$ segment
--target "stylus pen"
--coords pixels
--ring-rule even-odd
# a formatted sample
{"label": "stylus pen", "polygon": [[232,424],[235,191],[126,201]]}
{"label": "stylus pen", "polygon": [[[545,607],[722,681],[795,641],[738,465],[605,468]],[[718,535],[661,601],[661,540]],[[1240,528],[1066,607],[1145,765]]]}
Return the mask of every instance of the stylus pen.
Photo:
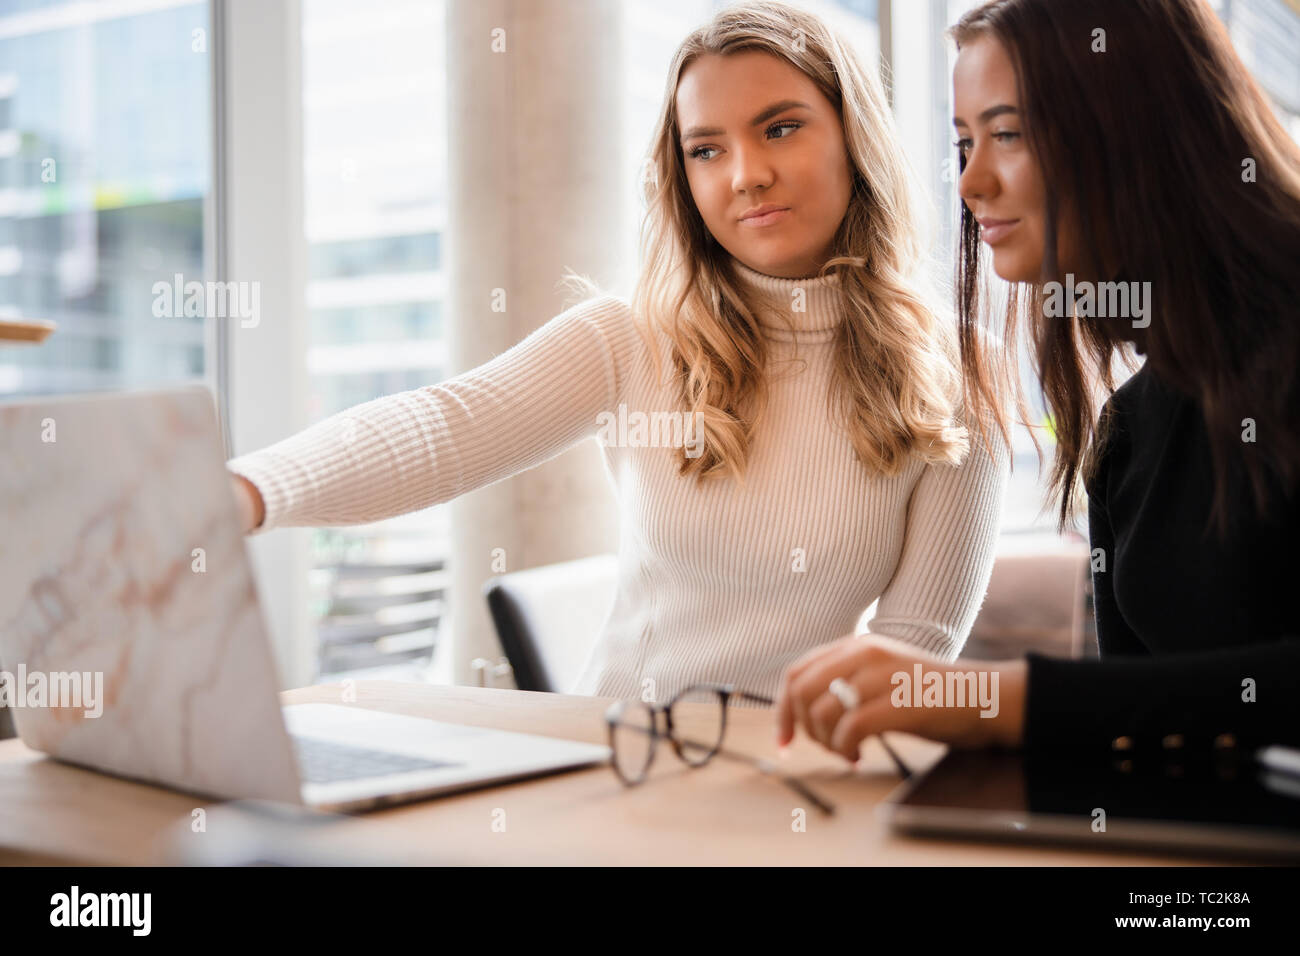
{"label": "stylus pen", "polygon": [[1300,777],[1300,750],[1278,745],[1270,745],[1256,751],[1255,758],[1257,762],[1269,769],[1292,776]]}

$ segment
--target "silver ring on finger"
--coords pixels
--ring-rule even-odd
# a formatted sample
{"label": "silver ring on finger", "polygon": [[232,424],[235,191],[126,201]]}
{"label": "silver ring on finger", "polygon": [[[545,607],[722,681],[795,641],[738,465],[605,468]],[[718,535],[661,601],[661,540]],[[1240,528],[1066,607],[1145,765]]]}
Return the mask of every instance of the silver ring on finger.
{"label": "silver ring on finger", "polygon": [[838,677],[831,681],[827,690],[839,700],[846,712],[856,709],[860,703],[860,696],[857,690],[843,678]]}

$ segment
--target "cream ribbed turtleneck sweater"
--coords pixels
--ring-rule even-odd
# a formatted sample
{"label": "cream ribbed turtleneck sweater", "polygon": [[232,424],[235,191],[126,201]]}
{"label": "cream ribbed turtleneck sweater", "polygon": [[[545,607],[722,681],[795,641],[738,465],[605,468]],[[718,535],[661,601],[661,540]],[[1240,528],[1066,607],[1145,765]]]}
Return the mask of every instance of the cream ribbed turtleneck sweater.
{"label": "cream ribbed turtleneck sweater", "polygon": [[[837,278],[781,279],[759,274],[733,259],[739,280],[794,323],[794,332],[778,317],[758,311],[773,348],[767,414],[752,444],[743,489],[731,477],[702,484],[677,474],[676,448],[647,446],[636,430],[610,426],[620,416],[677,410],[677,395],[658,381],[627,301],[605,295],[562,312],[506,353],[447,382],[386,396],[346,410],[266,449],[231,460],[227,468],[256,484],[266,504],[260,534],[275,527],[365,523],[428,507],[542,463],[587,437],[598,437],[619,500],[620,540],[616,601],[574,693],[641,697],[647,689],[661,702],[692,681],[726,681],[758,694],[775,695],[785,667],[804,652],[852,632],[863,611],[880,599],[868,628],[953,659],[963,645],[988,585],[1009,461],[1000,441],[991,458],[977,438],[962,466],[929,465],[914,459],[894,478],[867,475],[844,432],[827,418],[826,399],[835,329]],[[803,289],[806,312],[790,310],[795,288]]]}

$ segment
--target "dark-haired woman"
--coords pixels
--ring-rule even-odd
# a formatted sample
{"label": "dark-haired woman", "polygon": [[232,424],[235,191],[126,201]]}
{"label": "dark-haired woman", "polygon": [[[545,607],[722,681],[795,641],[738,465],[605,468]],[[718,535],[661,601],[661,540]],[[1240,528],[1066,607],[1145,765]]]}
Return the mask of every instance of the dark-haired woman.
{"label": "dark-haired woman", "polygon": [[[810,653],[789,668],[782,683],[777,740],[788,743],[796,725],[851,760],[865,736],[896,728],[962,746],[1007,745],[1038,754],[1205,754],[1300,740],[1300,621],[1294,594],[1300,572],[1300,155],[1232,48],[1223,24],[1201,0],[995,0],[967,14],[952,31],[960,52],[953,77],[963,206],[959,307],[967,390],[994,407],[1003,382],[980,371],[981,243],[990,249],[994,273],[1013,284],[1004,341],[1015,342],[1016,321],[1027,321],[1057,440],[1052,485],[1065,524],[1079,482],[1087,489],[1100,660],[939,661],[876,638],[850,638]],[[997,705],[919,706],[899,689],[918,663],[925,683],[953,687],[949,672],[986,671]],[[1113,359],[1146,357],[1140,371],[1114,391]],[[1098,419],[1095,398],[1111,390]]]}

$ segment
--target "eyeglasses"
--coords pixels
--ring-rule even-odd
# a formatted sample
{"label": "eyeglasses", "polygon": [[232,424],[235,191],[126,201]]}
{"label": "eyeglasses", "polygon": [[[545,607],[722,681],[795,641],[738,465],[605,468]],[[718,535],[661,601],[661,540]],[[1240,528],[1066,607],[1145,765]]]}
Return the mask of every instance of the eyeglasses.
{"label": "eyeglasses", "polygon": [[[678,757],[692,767],[702,767],[716,755],[747,763],[764,773],[776,777],[828,816],[834,812],[833,805],[816,795],[798,780],[782,772],[769,760],[725,750],[721,746],[726,726],[727,704],[732,697],[772,706],[775,702],[768,698],[738,690],[733,685],[702,683],[684,688],[667,705],[653,705],[635,700],[618,700],[608,708],[605,717],[608,726],[613,770],[627,787],[645,781],[661,736],[670,741]],[[659,731],[659,714],[664,716],[665,731]]]}

